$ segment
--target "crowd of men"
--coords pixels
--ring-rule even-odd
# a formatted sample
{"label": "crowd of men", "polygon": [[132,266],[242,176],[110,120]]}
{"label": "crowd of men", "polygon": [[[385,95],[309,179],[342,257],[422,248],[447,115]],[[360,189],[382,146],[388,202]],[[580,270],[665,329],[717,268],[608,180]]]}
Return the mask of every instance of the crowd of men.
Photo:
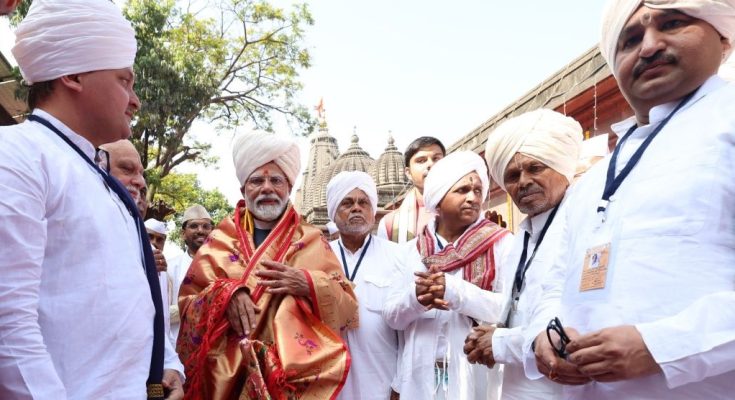
{"label": "crowd of men", "polygon": [[[133,90],[136,43],[133,29],[113,3],[102,0],[35,0],[17,31],[13,53],[30,88],[30,117],[20,125],[0,128],[0,393],[2,399],[498,399],[729,399],[735,391],[735,89],[716,74],[731,52],[735,30],[735,0],[612,0],[604,11],[600,50],[635,115],[613,126],[618,141],[614,151],[579,177],[583,130],[574,119],[543,108],[506,120],[488,135],[484,156],[460,150],[447,155],[441,141],[427,136],[412,141],[405,153],[405,172],[413,184],[400,207],[376,224],[377,186],[368,173],[340,172],[327,184],[327,213],[336,230],[333,241],[301,218],[289,199],[301,166],[299,150],[292,137],[254,132],[238,136],[231,147],[242,197],[233,214],[216,224],[202,205],[190,205],[181,218],[185,252],[169,261],[162,255],[169,231],[164,221],[142,219],[148,207],[142,161],[129,139],[131,118],[142,105]],[[491,182],[503,189],[525,216],[514,235],[484,214]],[[2,0],[0,12],[11,10],[18,1]]]}

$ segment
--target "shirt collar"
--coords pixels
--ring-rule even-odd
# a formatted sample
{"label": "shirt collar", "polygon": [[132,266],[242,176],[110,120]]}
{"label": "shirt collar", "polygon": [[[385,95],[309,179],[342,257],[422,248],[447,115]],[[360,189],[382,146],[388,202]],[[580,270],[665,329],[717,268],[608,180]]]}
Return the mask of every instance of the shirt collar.
{"label": "shirt collar", "polygon": [[527,218],[522,221],[519,228],[528,233],[535,239],[540,233],[543,227],[546,223],[550,215],[554,208],[552,208],[542,213],[538,214],[533,217]]}
{"label": "shirt collar", "polygon": [[[686,109],[708,94],[726,85],[726,81],[716,75],[714,75],[705,81],[688,103],[680,111]],[[646,126],[659,123],[668,116],[679,103],[681,99],[675,101],[655,106],[649,112],[649,122]],[[611,128],[618,137],[618,140],[622,138],[632,126],[636,124],[635,115],[610,126]]]}
{"label": "shirt collar", "polygon": [[[431,219],[426,226],[429,230],[429,231],[434,237],[434,245],[437,246],[437,237],[441,238],[442,242],[442,246],[446,246],[449,242],[444,238],[436,232],[436,221],[438,215],[434,214]],[[481,212],[479,218],[472,224],[466,228],[462,235],[460,235],[454,243],[460,240],[469,229],[478,224],[485,218]]]}
{"label": "shirt collar", "polygon": [[339,245],[343,248],[345,252],[351,255],[358,254],[360,253],[367,243],[369,238],[370,238],[371,234],[368,234],[363,241],[362,245],[355,251],[353,252],[348,249],[344,244],[341,239],[341,235],[339,239]]}
{"label": "shirt collar", "polygon": [[82,151],[89,159],[94,161],[96,152],[95,147],[87,139],[76,133],[70,128],[49,113],[41,109],[38,108],[34,109],[32,114],[43,118],[47,120],[63,134],[70,139],[72,143],[79,147]]}

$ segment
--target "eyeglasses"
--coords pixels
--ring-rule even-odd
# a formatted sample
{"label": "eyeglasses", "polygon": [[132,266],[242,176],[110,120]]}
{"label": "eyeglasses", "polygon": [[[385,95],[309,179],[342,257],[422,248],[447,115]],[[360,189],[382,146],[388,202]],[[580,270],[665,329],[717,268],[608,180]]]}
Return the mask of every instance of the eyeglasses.
{"label": "eyeglasses", "polygon": [[246,180],[246,184],[254,188],[260,188],[265,185],[267,180],[273,188],[282,189],[286,187],[288,182],[285,177],[280,176],[276,175],[265,178],[267,177],[257,176],[253,176]]}
{"label": "eyeglasses", "polygon": [[[566,351],[566,347],[571,340],[566,333],[559,318],[555,316],[555,318],[551,320],[547,326],[546,332],[548,340],[551,345],[553,349],[560,358],[566,359],[568,355]],[[552,331],[557,333],[559,337],[559,341],[557,345],[552,338],[551,333]]]}

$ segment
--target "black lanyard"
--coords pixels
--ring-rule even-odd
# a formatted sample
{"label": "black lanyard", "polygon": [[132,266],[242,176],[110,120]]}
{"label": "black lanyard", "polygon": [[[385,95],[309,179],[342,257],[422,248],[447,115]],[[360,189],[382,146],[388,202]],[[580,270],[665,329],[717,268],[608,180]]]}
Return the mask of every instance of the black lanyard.
{"label": "black lanyard", "polygon": [[[147,381],[148,385],[160,385],[162,381],[165,349],[164,340],[169,340],[164,335],[163,301],[152,251],[147,235],[136,205],[132,198],[120,182],[105,172],[87,157],[82,150],[57,128],[47,120],[37,115],[33,114],[28,117],[28,120],[42,124],[58,136],[68,145],[102,177],[108,188],[113,190],[125,205],[136,224],[139,236],[139,241],[142,249],[143,265],[149,285],[155,312],[153,325],[154,329],[153,346],[149,376]],[[160,398],[154,395],[149,395],[148,399]]]}
{"label": "black lanyard", "polygon": [[350,281],[354,281],[358,270],[371,242],[372,235],[368,235],[368,240],[363,249],[354,268],[351,276],[349,274],[345,255],[344,250],[339,241],[338,243],[340,250],[343,266],[345,273],[345,275]]}
{"label": "black lanyard", "polygon": [[441,243],[441,241],[438,236],[437,232],[435,230],[434,235],[436,239],[437,243],[437,244],[439,248],[439,251],[441,251],[443,250],[445,246]]}
{"label": "black lanyard", "polygon": [[615,193],[641,158],[643,154],[652,141],[667,124],[674,115],[693,97],[697,90],[695,90],[684,98],[674,109],[652,132],[643,142],[637,150],[635,151],[630,160],[621,171],[617,178],[615,175],[616,165],[618,156],[623,144],[637,128],[637,125],[632,126],[625,135],[618,143],[613,153],[608,167],[605,185],[602,197],[596,212],[603,214],[603,222],[605,212],[610,199]]}
{"label": "black lanyard", "polygon": [[554,219],[554,218],[560,205],[558,205],[551,211],[539,235],[538,240],[530,257],[526,262],[529,241],[531,236],[529,232],[525,231],[523,250],[516,271],[514,285],[514,289],[516,293],[520,293],[524,282],[526,273],[536,255],[538,249],[543,240],[548,229]]}
{"label": "black lanyard", "polygon": [[112,182],[112,177],[101,169],[101,168],[88,158],[86,154],[65,135],[46,119],[34,114],[28,116],[28,120],[40,123],[56,134],[69,146],[102,177],[107,187],[113,189],[124,204],[129,213],[133,216],[138,212],[137,207],[134,203],[127,201],[127,195],[122,195],[115,189],[117,186],[116,182]]}

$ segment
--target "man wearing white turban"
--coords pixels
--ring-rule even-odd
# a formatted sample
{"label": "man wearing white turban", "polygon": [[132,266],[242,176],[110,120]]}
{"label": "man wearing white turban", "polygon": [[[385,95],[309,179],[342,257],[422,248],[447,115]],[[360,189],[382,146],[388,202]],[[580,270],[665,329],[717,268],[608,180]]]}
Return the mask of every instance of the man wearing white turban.
{"label": "man wearing white turban", "polygon": [[396,280],[384,305],[383,316],[392,328],[402,330],[405,344],[400,363],[398,392],[406,399],[429,399],[484,400],[488,398],[487,368],[469,363],[462,353],[463,342],[471,328],[481,322],[496,323],[500,320],[503,295],[493,292],[496,273],[512,244],[512,234],[481,216],[480,210],[490,187],[486,165],[480,156],[472,152],[455,152],[435,163],[425,180],[424,193],[425,208],[436,214],[417,237],[408,243],[409,252],[402,262],[402,279]]}
{"label": "man wearing white turban", "polygon": [[339,233],[339,238],[330,242],[330,246],[340,261],[347,277],[353,284],[359,307],[359,328],[343,333],[351,355],[351,368],[344,387],[337,399],[388,400],[391,394],[391,385],[396,373],[399,350],[397,332],[388,326],[382,316],[381,311],[391,283],[400,277],[399,262],[400,246],[383,238],[371,234],[374,225],[378,199],[376,185],[369,175],[360,171],[344,171],[334,176],[327,185],[327,211],[330,219],[336,223]]}
{"label": "man wearing white turban", "polygon": [[610,2],[605,11],[600,49],[636,116],[612,126],[619,140],[613,153],[591,168],[575,185],[569,195],[562,246],[567,251],[551,266],[541,297],[525,335],[526,369],[528,377],[546,376],[563,384],[576,384],[564,387],[565,399],[732,399],[735,386],[735,307],[735,207],[735,87],[716,76],[719,66],[730,52],[735,29],[735,0],[627,0]]}
{"label": "man wearing white turban", "polygon": [[556,255],[562,252],[560,246],[565,209],[564,197],[575,173],[582,136],[582,127],[574,119],[548,109],[538,109],[505,121],[488,136],[485,153],[491,176],[510,196],[527,218],[521,223],[510,254],[503,264],[496,290],[502,292],[505,298],[501,320],[506,327],[479,325],[467,338],[464,350],[471,362],[480,362],[492,368],[497,363],[503,364],[502,398],[510,400],[559,399],[561,395],[560,386],[546,379],[533,381],[526,378],[523,365],[523,332],[537,300],[541,295],[543,279]]}
{"label": "man wearing white turban", "polygon": [[133,89],[136,43],[134,30],[116,5],[108,1],[58,0],[35,0],[16,32],[16,43],[12,50],[26,83],[31,84],[29,102],[32,112],[25,123],[0,129],[0,243],[0,276],[0,338],[0,398],[88,399],[95,398],[137,399],[164,398],[165,388],[173,389],[168,398],[183,397],[177,371],[164,369],[165,339],[162,297],[153,255],[138,207],[120,182],[96,165],[98,146],[130,137],[130,120],[141,105]]}
{"label": "man wearing white turban", "polygon": [[358,326],[357,303],[350,283],[346,280],[339,263],[319,229],[304,223],[288,199],[300,167],[299,151],[295,139],[253,131],[236,139],[233,146],[233,159],[244,199],[238,203],[233,217],[224,219],[197,251],[178,294],[181,323],[177,348],[186,368],[186,398],[215,400],[279,398],[324,399],[334,398],[344,384],[349,368],[349,353],[340,336],[342,331]]}

